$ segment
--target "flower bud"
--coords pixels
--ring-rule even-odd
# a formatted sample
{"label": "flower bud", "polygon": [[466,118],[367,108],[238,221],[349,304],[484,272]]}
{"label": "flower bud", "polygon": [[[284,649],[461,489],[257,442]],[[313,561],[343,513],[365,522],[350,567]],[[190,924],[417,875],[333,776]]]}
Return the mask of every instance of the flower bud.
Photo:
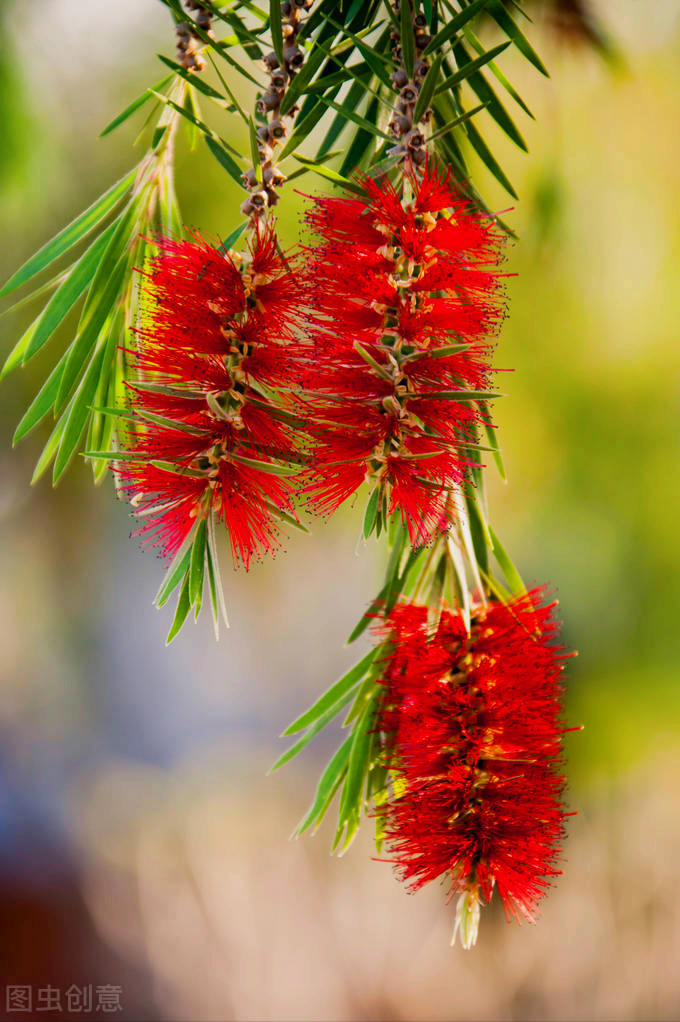
{"label": "flower bud", "polygon": [[265,91],[255,105],[258,112],[264,114],[278,107],[280,103],[280,97],[275,93],[269,91]]}
{"label": "flower bud", "polygon": [[304,61],[304,55],[297,45],[293,45],[284,47],[284,58],[286,65],[292,69],[297,69],[301,67]]}
{"label": "flower bud", "polygon": [[277,118],[271,121],[269,125],[269,134],[271,138],[279,140],[285,137],[287,132],[287,128],[281,120]]}
{"label": "flower bud", "polygon": [[480,903],[477,889],[467,889],[459,897],[457,904],[454,928],[451,940],[451,946],[455,945],[456,937],[460,934],[461,946],[468,951],[476,944],[478,937],[480,914]]}

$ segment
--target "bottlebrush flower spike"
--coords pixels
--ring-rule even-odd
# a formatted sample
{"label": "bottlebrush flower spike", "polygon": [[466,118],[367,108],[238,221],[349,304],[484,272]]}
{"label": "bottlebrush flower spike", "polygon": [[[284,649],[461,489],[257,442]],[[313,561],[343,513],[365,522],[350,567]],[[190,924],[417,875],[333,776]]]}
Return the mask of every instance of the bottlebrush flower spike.
{"label": "bottlebrush flower spike", "polygon": [[257,224],[246,255],[233,255],[211,246],[197,235],[193,241],[158,239],[159,253],[145,274],[149,300],[134,359],[139,380],[129,388],[137,418],[125,459],[115,465],[120,484],[145,522],[137,532],[167,555],[175,554],[200,518],[213,514],[227,525],[234,560],[248,566],[253,555],[275,549],[281,516],[294,516],[291,486],[285,466],[296,459],[295,419],[284,406],[283,397],[275,405],[260,388],[277,387],[300,376],[299,305],[300,286],[296,274],[278,250],[273,227]]}
{"label": "bottlebrush flower spike", "polygon": [[325,514],[333,511],[357,490],[365,478],[380,491],[379,505],[386,514],[399,508],[413,544],[427,542],[436,529],[446,528],[450,519],[446,491],[463,481],[470,464],[469,445],[476,445],[480,417],[474,395],[483,395],[489,379],[490,337],[501,320],[498,269],[502,239],[491,220],[472,210],[458,193],[449,176],[428,165],[422,178],[407,178],[414,195],[410,202],[401,198],[387,178],[362,180],[366,198],[317,197],[306,217],[308,226],[319,238],[319,244],[308,252],[306,282],[314,316],[315,362],[305,381],[313,400],[315,446],[307,486],[312,501]]}
{"label": "bottlebrush flower spike", "polygon": [[381,679],[385,689],[377,725],[382,734],[385,761],[393,776],[392,792],[385,809],[385,834],[400,877],[414,890],[435,879],[446,878],[452,895],[459,894],[454,939],[459,932],[464,948],[475,944],[481,901],[489,901],[496,887],[508,917],[535,921],[538,903],[554,875],[565,815],[562,799],[561,742],[564,729],[560,717],[562,648],[555,644],[557,625],[552,616],[554,606],[543,603],[544,590],[536,589],[508,604],[493,603],[475,608],[469,635],[461,612],[444,610],[435,635],[428,638],[427,608],[411,604],[397,606],[381,627],[389,637],[391,651]]}

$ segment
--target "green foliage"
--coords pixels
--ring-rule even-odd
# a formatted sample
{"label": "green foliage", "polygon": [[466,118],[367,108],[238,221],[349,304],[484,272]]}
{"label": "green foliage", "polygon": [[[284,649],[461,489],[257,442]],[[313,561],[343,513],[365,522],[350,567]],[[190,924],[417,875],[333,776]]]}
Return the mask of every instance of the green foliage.
{"label": "green foliage", "polygon": [[[6,358],[0,378],[26,364],[63,334],[73,312],[79,310],[76,327],[16,429],[15,444],[51,417],[54,425],[35,466],[34,482],[52,466],[53,483],[59,482],[78,452],[85,452],[96,482],[105,478],[109,464],[126,457],[118,434],[125,419],[125,384],[131,374],[127,352],[134,347],[138,310],[139,276],[132,271],[145,266],[154,232],[180,233],[181,219],[174,192],[173,167],[175,136],[182,125],[193,148],[201,137],[220,167],[238,184],[247,166],[260,173],[256,129],[262,115],[252,116],[240,96],[241,87],[263,89],[262,56],[273,48],[281,62],[284,49],[280,5],[272,0],[267,9],[235,0],[228,4],[204,3],[214,16],[212,33],[193,25],[212,70],[204,76],[188,70],[166,55],[158,55],[166,76],[131,101],[101,132],[106,137],[142,111],[149,112],[141,136],[147,139],[147,149],[139,163],[17,270],[0,290],[0,297],[9,297],[30,285],[35,289],[14,304],[43,300],[42,307]],[[391,78],[396,69],[391,28],[399,28],[404,65],[411,76],[415,73],[416,47],[409,5],[403,2],[399,18],[386,0],[317,0],[297,37],[306,59],[285,94],[281,115],[297,114],[285,143],[278,149],[278,161],[289,180],[308,172],[357,192],[353,173],[392,172],[398,159],[391,152],[395,139],[384,129],[396,98]],[[473,119],[485,111],[514,143],[525,149],[523,138],[485,75],[489,72],[524,112],[528,109],[495,62],[512,44],[540,71],[544,67],[515,19],[495,0],[423,3],[422,7],[433,36],[426,50],[430,63],[416,107],[418,119],[433,109],[428,128],[434,153],[452,167],[473,201],[484,206],[469,180],[466,152],[475,151],[512,195],[513,187]],[[180,595],[169,639],[175,635],[192,608],[199,612],[206,577],[215,619],[222,604],[211,517],[196,527],[189,547],[173,562],[156,601],[162,606],[176,590]],[[419,560],[399,532],[380,600],[391,606],[408,585]],[[352,743],[346,763],[352,782],[344,797],[346,841],[352,836],[364,748]],[[376,487],[369,497],[363,534],[380,536],[389,526],[385,493]],[[487,46],[472,32],[478,18],[486,11],[503,37]],[[187,18],[181,0],[163,0],[175,23]],[[497,396],[487,392],[455,393],[455,399],[485,402]],[[246,226],[235,211],[235,228],[222,247],[236,244]],[[267,462],[267,470],[283,476],[295,471],[294,467]],[[246,126],[246,152],[231,142],[242,130]],[[351,637],[362,634],[371,618],[362,618]],[[302,527],[295,517],[278,514],[293,527]],[[262,468],[264,463],[243,458],[245,464]]]}

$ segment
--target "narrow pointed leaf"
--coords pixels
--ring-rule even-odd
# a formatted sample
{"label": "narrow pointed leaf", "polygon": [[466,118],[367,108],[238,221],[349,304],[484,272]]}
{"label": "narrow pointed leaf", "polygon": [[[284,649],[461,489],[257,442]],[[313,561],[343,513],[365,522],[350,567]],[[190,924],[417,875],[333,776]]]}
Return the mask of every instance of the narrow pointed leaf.
{"label": "narrow pointed leaf", "polygon": [[55,461],[53,479],[55,485],[64,473],[77,447],[90,413],[90,407],[98,384],[100,371],[104,357],[110,354],[110,344],[101,344],[99,350],[92,359],[85,374],[80,383],[73,400]]}
{"label": "narrow pointed leaf", "polygon": [[159,608],[163,607],[166,604],[172,593],[180,583],[186,572],[189,567],[193,545],[189,542],[181,548],[173,559],[167,570],[166,574],[154,600],[154,604]]}
{"label": "narrow pointed leaf", "polygon": [[363,534],[365,538],[369,537],[373,531],[375,525],[379,499],[381,490],[379,486],[376,486],[370,496],[367,505],[364,517],[363,528]]}
{"label": "narrow pointed leaf", "polygon": [[[189,72],[174,61],[166,57],[161,54],[157,54],[159,60],[172,69],[175,74],[181,77],[190,84],[191,88],[195,89],[215,101],[220,105],[224,106],[228,105],[226,98],[202,78],[198,75]],[[156,85],[153,90],[158,91],[158,87]]]}
{"label": "narrow pointed leaf", "polygon": [[427,55],[434,52],[439,52],[443,46],[457,34],[464,25],[482,11],[488,4],[490,0],[475,0],[471,4],[448,22],[431,40],[424,52]]}
{"label": "narrow pointed leaf", "polygon": [[[526,142],[512,119],[489,83],[481,72],[477,71],[467,75],[467,82],[480,100],[487,105],[489,113],[506,135],[524,152],[529,151]],[[461,42],[454,49],[457,61],[465,66],[470,63],[470,55]]]}
{"label": "narrow pointed leaf", "polygon": [[234,229],[220,245],[221,251],[228,252],[249,226],[249,221],[245,221]]}
{"label": "narrow pointed leaf", "polygon": [[404,66],[410,81],[413,79],[415,66],[415,45],[413,21],[413,15],[410,0],[402,0],[400,7],[400,41]]}
{"label": "narrow pointed leaf", "polygon": [[191,555],[189,574],[189,597],[191,604],[199,608],[202,596],[204,577],[207,528],[206,519],[202,518],[197,527]]}
{"label": "narrow pointed leaf", "polygon": [[313,804],[296,829],[296,835],[300,835],[314,823],[319,823],[339,786],[342,782],[349,757],[353,737],[349,735],[336,752],[328,764],[320,780]]}
{"label": "narrow pointed leaf", "polygon": [[490,525],[488,529],[493,545],[493,553],[513,594],[522,594],[526,592],[526,588],[520,575],[502,544],[491,527]]}
{"label": "narrow pointed leaf", "polygon": [[440,74],[442,64],[444,57],[444,53],[440,52],[434,59],[429,69],[423,82],[415,105],[413,117],[413,121],[416,125],[423,116],[428,108],[432,98],[435,93]]}
{"label": "narrow pointed leaf", "polygon": [[179,632],[187,617],[191,608],[191,603],[189,595],[189,572],[187,571],[184,578],[177,605],[175,616],[166,640],[166,645],[169,645]]}
{"label": "narrow pointed leaf", "polygon": [[322,729],[341,712],[357,693],[359,686],[358,682],[339,698],[336,703],[330,706],[327,711],[314,722],[308,729],[275,763],[268,772],[272,773],[284,765],[301,752]]}
{"label": "narrow pointed leaf", "polygon": [[59,388],[61,376],[65,366],[68,355],[67,350],[52,371],[16,427],[12,442],[14,446],[34,429],[52,409]]}
{"label": "narrow pointed leaf", "polygon": [[273,47],[281,68],[285,67],[282,27],[281,5],[280,0],[270,0],[269,11],[270,28]]}
{"label": "narrow pointed leaf", "polygon": [[[64,282],[53,295],[38,319],[29,329],[31,333],[22,355],[21,364],[26,364],[46,343],[91,282],[94,276],[102,254],[115,228],[115,222],[98,237],[77,262]],[[18,344],[4,365],[0,378],[4,377],[18,363],[15,354],[19,348]]]}
{"label": "narrow pointed leaf", "polygon": [[517,48],[542,75],[550,77],[546,68],[538,55],[512,18],[498,0],[494,0],[489,5],[489,13],[499,26],[513,42]]}
{"label": "narrow pointed leaf", "polygon": [[362,679],[373,663],[379,650],[379,646],[370,651],[324,693],[309,709],[283,731],[282,737],[296,733],[306,728],[332,707],[351,689]]}
{"label": "narrow pointed leaf", "polygon": [[470,59],[465,63],[453,74],[449,76],[440,84],[436,90],[437,93],[448,91],[463,82],[468,81],[471,75],[487,64],[512,44],[508,41],[498,45],[474,59]]}
{"label": "narrow pointed leaf", "polygon": [[518,196],[513,186],[496,160],[472,122],[466,121],[465,128],[468,139],[482,161],[501,185],[513,198],[517,200]]}
{"label": "narrow pointed leaf", "polygon": [[153,91],[159,91],[169,84],[172,80],[173,75],[167,76],[150,88],[146,90],[114,118],[101,132],[99,137],[101,138],[111,133],[151,99],[153,98]]}
{"label": "narrow pointed leaf", "polygon": [[498,473],[503,481],[507,481],[507,477],[501,451],[498,442],[497,430],[490,423],[490,414],[484,402],[480,402],[480,410],[485,421],[484,426],[485,431]]}
{"label": "narrow pointed leaf", "polygon": [[95,288],[103,266],[109,265],[106,255],[100,264],[90,290],[90,294],[96,294],[96,299],[89,307],[85,306],[76,338],[70,347],[67,361],[61,378],[59,391],[55,404],[55,410],[59,410],[70,393],[83,368],[83,364],[93,350],[108,318],[119,297],[128,266],[128,256],[125,252],[111,268],[110,274],[100,288]]}
{"label": "narrow pointed leaf", "polygon": [[137,171],[136,167],[113,186],[65,228],[46,244],[13,274],[0,291],[0,297],[8,294],[35,276],[70,249],[95,228],[120,201],[133,184]]}
{"label": "narrow pointed leaf", "polygon": [[31,485],[35,485],[49,467],[53,460],[60,444],[67,423],[71,405],[69,405],[62,414],[55,425],[46,443],[35,467],[31,480]]}
{"label": "narrow pointed leaf", "polygon": [[302,156],[296,152],[293,154],[296,159],[306,167],[321,176],[334,183],[342,185],[345,188],[358,194],[364,195],[363,189],[354,182],[328,167],[322,164],[316,163]]}
{"label": "narrow pointed leaf", "polygon": [[237,184],[242,187],[243,185],[242,170],[233,158],[220,143],[213,138],[206,135],[205,141],[211,153]]}

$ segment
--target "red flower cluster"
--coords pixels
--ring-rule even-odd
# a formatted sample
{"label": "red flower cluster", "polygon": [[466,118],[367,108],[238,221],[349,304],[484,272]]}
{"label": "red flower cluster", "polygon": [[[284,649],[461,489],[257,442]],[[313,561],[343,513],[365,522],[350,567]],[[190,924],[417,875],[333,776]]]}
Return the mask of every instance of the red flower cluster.
{"label": "red flower cluster", "polygon": [[436,529],[448,526],[447,490],[463,481],[470,460],[465,446],[476,443],[479,414],[471,394],[487,387],[490,349],[485,339],[501,319],[498,301],[500,236],[488,219],[469,208],[449,179],[429,167],[421,178],[406,179],[414,194],[411,202],[401,198],[387,178],[362,180],[366,197],[319,197],[307,215],[307,224],[320,240],[309,252],[307,286],[316,315],[314,324],[315,361],[306,383],[314,396],[315,442],[307,490],[321,511],[332,512],[358,489],[365,478],[380,489],[379,507],[390,513],[399,508],[414,543],[425,543]]}
{"label": "red flower cluster", "polygon": [[293,514],[290,486],[278,462],[295,457],[294,436],[280,398],[275,406],[262,388],[280,388],[300,374],[297,321],[300,297],[298,279],[279,252],[273,228],[257,227],[245,256],[232,256],[196,237],[194,241],[158,240],[159,252],[145,277],[151,302],[139,333],[139,349],[135,357],[139,380],[131,388],[137,420],[124,461],[118,462],[116,472],[144,524],[138,532],[167,555],[176,553],[199,517],[215,513],[227,526],[235,563],[240,559],[247,568],[253,554],[272,550],[277,544],[279,513]]}
{"label": "red flower cluster", "polygon": [[392,648],[382,678],[386,688],[377,726],[383,734],[386,764],[394,773],[393,793],[386,808],[386,833],[400,876],[415,890],[430,881],[446,876],[451,894],[460,893],[455,935],[460,929],[464,947],[475,943],[481,897],[488,902],[496,886],[508,916],[534,921],[537,903],[558,871],[555,867],[565,814],[561,798],[564,780],[560,773],[563,727],[560,719],[561,663],[566,654],[554,642],[558,626],[552,617],[553,606],[542,605],[543,591],[536,590],[505,605],[497,602],[476,609],[468,635],[461,612],[444,610],[435,636],[427,638],[427,608],[414,605],[397,606],[385,624]]}

